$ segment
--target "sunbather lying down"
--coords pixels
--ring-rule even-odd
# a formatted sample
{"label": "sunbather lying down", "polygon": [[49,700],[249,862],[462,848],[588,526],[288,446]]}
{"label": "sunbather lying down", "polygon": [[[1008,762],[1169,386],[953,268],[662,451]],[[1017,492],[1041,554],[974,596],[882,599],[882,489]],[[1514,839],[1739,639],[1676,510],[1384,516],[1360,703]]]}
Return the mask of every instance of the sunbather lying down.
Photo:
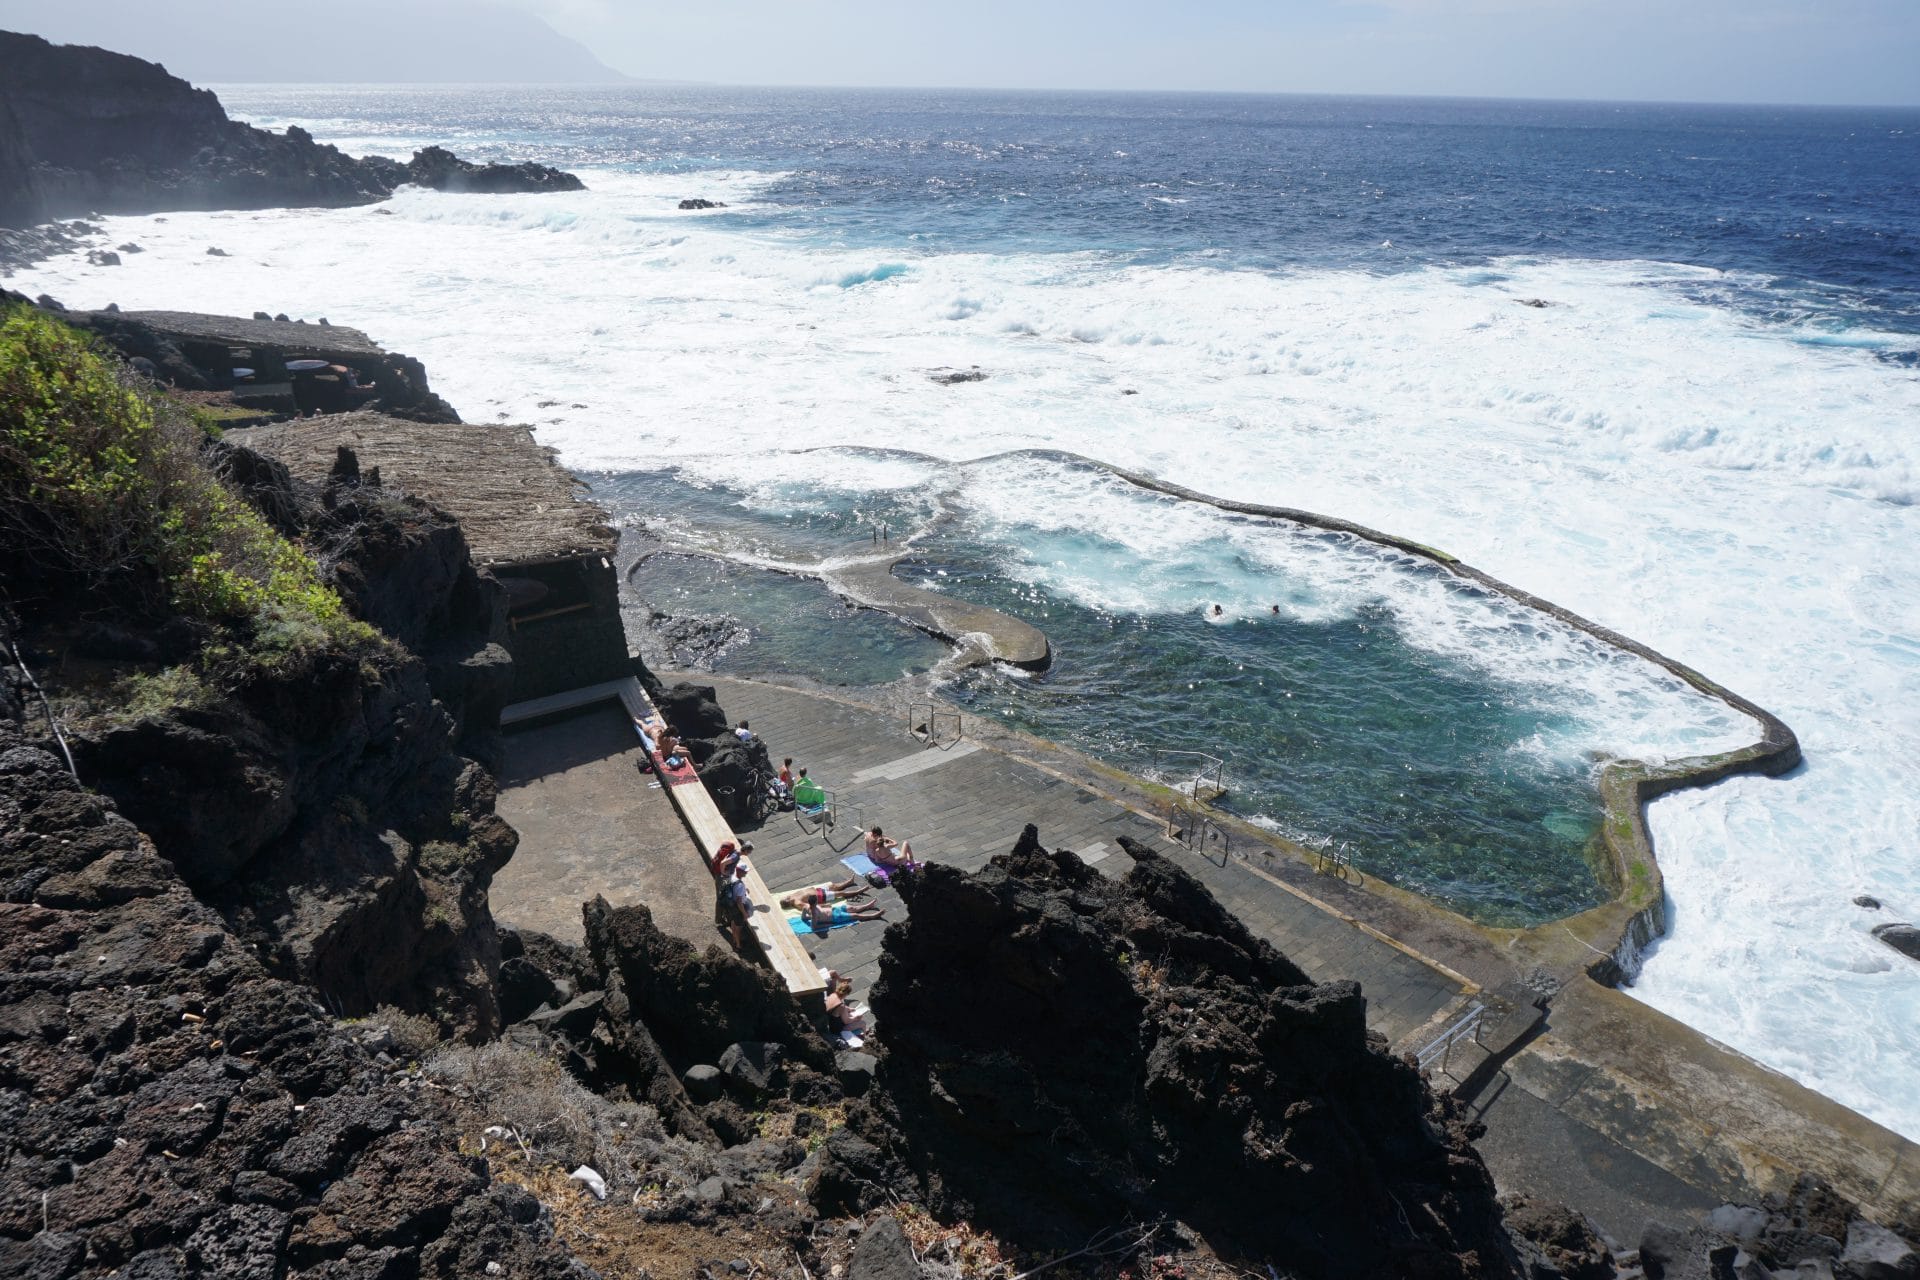
{"label": "sunbather lying down", "polygon": [[784,909],[800,909],[807,901],[831,902],[837,899],[857,904],[867,897],[868,891],[862,881],[856,876],[839,882],[826,882],[797,889],[780,897],[779,904]]}
{"label": "sunbather lying down", "polygon": [[884,909],[874,904],[851,905],[843,903],[830,904],[823,901],[803,901],[799,906],[802,921],[810,928],[827,929],[860,921],[884,919]]}

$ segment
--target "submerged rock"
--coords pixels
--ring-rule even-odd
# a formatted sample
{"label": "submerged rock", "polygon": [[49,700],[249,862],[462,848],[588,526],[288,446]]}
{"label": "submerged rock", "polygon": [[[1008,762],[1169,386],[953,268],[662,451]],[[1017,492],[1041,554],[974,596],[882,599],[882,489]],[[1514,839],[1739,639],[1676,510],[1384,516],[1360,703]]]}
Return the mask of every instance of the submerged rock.
{"label": "submerged rock", "polygon": [[937,371],[930,375],[930,380],[936,384],[949,386],[967,383],[987,381],[988,374],[975,366],[967,370],[947,370]]}
{"label": "submerged rock", "polygon": [[707,210],[727,207],[724,203],[703,198],[687,198],[680,201],[678,205],[679,209],[685,211]]}

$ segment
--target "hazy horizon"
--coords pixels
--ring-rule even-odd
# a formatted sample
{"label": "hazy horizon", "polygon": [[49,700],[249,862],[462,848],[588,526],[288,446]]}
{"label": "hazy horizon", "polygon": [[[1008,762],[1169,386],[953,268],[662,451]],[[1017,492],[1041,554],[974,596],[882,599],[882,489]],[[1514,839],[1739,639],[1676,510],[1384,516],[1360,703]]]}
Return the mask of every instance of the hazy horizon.
{"label": "hazy horizon", "polygon": [[[1218,0],[1176,12],[1134,0],[1096,8],[1082,0],[1036,5],[984,0],[963,20],[932,12],[806,13],[770,0],[739,0],[698,10],[586,0],[344,0],[316,30],[311,8],[284,0],[256,0],[244,31],[220,22],[212,4],[175,6],[166,25],[129,0],[0,0],[0,26],[158,59],[184,78],[210,83],[613,83],[629,80],[731,87],[1147,93],[1211,93],[1775,106],[1920,107],[1920,7],[1907,0],[1429,0]],[[377,23],[351,21],[358,7],[378,13]]]}

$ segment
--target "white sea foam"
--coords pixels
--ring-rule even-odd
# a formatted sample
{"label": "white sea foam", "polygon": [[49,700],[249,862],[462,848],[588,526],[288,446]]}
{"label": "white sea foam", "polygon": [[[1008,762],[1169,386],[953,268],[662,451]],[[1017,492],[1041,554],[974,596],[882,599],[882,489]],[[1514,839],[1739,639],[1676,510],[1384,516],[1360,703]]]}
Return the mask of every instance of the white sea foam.
{"label": "white sea foam", "polygon": [[[793,448],[824,444],[909,449],[953,461],[1042,445],[1076,450],[1225,496],[1334,513],[1437,545],[1685,661],[1781,713],[1802,735],[1809,767],[1788,780],[1741,780],[1659,802],[1652,819],[1675,908],[1675,934],[1650,957],[1635,994],[1906,1134],[1920,1136],[1920,968],[1876,946],[1850,897],[1868,891],[1910,916],[1920,901],[1920,576],[1904,570],[1920,538],[1920,378],[1876,355],[1911,339],[1752,319],[1722,301],[1744,283],[1703,269],[1654,263],[1515,259],[1477,270],[1257,272],[1186,266],[1118,267],[1103,255],[922,255],[814,243],[799,218],[753,202],[774,175],[630,176],[590,172],[587,193],[500,198],[405,192],[380,209],[110,218],[110,241],[138,240],[148,251],[104,270],[63,258],[19,275],[12,286],[82,304],[324,314],[425,360],[438,387],[472,418],[534,421],[571,464],[592,469],[725,456],[728,483],[772,484],[793,471]],[[1243,557],[1253,575],[1297,570],[1307,586],[1283,607],[1340,610],[1371,589],[1228,529],[1229,552],[1206,541],[1188,510],[1091,503],[1056,511],[1061,526],[1146,556]],[[1408,591],[1392,605],[1420,642],[1493,661],[1482,601]],[[1031,566],[1052,588],[1146,608],[1179,598],[1179,573],[1141,566],[1139,580],[1071,563]],[[1032,460],[1003,484],[964,487],[979,505],[1033,495],[1008,521],[1046,519],[1054,468]],[[976,365],[987,381],[938,386],[928,372]],[[729,210],[681,213],[683,195],[725,199]],[[1543,637],[1550,673],[1570,669],[1559,639]],[[1270,589],[1248,583],[1232,607],[1261,608]],[[1692,750],[1661,725],[1641,745]],[[1601,716],[1635,738],[1631,708]]]}

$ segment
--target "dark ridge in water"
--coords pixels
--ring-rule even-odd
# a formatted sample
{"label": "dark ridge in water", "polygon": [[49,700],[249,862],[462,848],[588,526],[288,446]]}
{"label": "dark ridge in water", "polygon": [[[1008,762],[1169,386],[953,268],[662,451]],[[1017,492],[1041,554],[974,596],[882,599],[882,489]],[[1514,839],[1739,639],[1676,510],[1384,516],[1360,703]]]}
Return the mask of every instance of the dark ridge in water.
{"label": "dark ridge in water", "polygon": [[628,605],[681,617],[732,618],[741,624],[743,636],[717,654],[710,667],[719,673],[798,675],[828,685],[877,686],[931,670],[949,651],[945,644],[882,612],[849,608],[817,581],[697,555],[660,554],[649,557],[629,576],[626,588]]}

